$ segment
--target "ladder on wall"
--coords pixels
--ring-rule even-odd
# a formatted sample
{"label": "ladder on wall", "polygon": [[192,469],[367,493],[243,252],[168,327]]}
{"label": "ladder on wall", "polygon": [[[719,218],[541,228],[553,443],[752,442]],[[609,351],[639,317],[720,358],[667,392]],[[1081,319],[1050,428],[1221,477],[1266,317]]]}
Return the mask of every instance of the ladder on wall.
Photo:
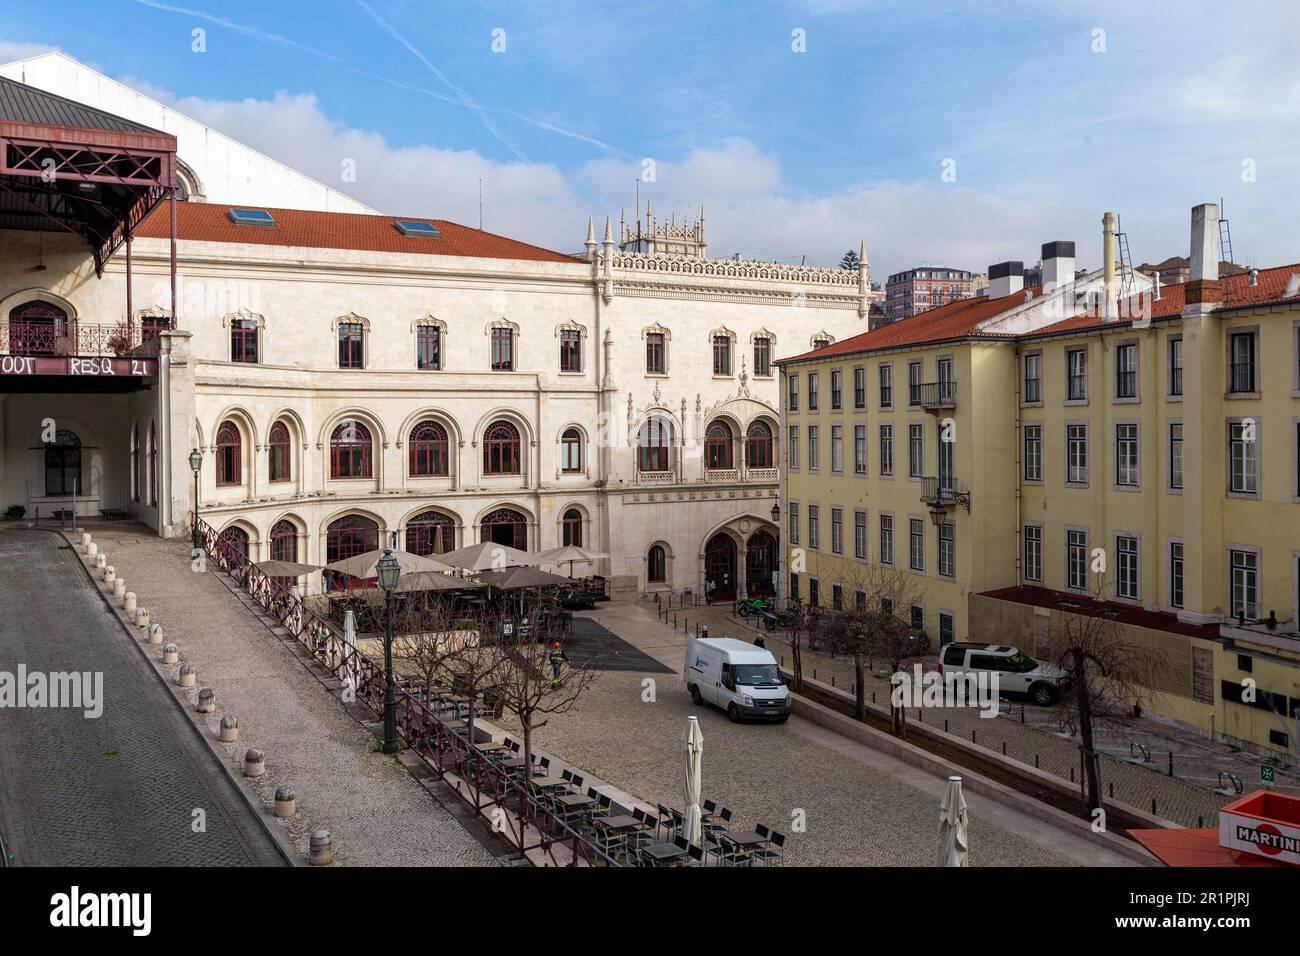
{"label": "ladder on wall", "polygon": [[1118,300],[1123,301],[1134,295],[1135,290],[1134,272],[1128,238],[1122,227],[1122,219],[1117,214],[1117,241],[1121,274],[1119,283]]}

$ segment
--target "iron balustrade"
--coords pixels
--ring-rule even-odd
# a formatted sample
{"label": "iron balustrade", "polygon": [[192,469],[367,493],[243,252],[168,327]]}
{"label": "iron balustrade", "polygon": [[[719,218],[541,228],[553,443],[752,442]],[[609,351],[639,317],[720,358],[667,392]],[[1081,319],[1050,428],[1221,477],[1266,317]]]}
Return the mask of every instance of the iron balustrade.
{"label": "iron balustrade", "polygon": [[921,500],[928,503],[950,504],[956,502],[956,487],[955,480],[950,476],[945,475],[937,477],[922,477],[922,493]]}
{"label": "iron balustrade", "polygon": [[[458,794],[472,804],[477,814],[489,806],[505,807],[508,800],[515,800],[515,815],[503,814],[503,822],[520,853],[540,848],[553,865],[563,865],[554,850],[565,846],[571,854],[567,864],[624,866],[544,804],[540,797],[496,760],[450,729],[440,715],[404,688],[398,690],[396,731],[407,747],[441,775],[450,771],[467,784],[466,788],[457,787]],[[378,716],[383,715],[386,681],[384,669],[349,645],[335,626],[310,610],[290,588],[256,568],[244,552],[221,540],[216,531],[202,519],[197,519],[198,541],[202,551],[269,612],[338,680],[351,681],[357,699]],[[537,836],[528,844],[530,826]]]}
{"label": "iron balustrade", "polygon": [[78,322],[26,321],[0,319],[0,348],[6,348],[9,355],[21,356],[92,357],[135,357],[157,355],[157,335],[170,329],[170,320],[164,320],[164,324],[101,324]]}
{"label": "iron balustrade", "polygon": [[1251,393],[1255,391],[1255,362],[1233,362],[1230,369],[1231,377],[1229,390],[1233,393]]}
{"label": "iron balustrade", "polygon": [[914,402],[925,408],[954,408],[956,404],[956,382],[951,380],[944,380],[933,383],[924,383],[919,386],[919,402]]}

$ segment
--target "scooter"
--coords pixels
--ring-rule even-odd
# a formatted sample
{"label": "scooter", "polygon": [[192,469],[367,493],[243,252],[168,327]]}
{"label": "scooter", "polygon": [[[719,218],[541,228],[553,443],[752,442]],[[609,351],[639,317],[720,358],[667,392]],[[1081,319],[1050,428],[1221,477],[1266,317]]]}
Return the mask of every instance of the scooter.
{"label": "scooter", "polygon": [[788,612],[780,611],[770,606],[762,612],[761,617],[764,625],[768,631],[774,631],[778,628],[787,628],[791,625],[792,615]]}
{"label": "scooter", "polygon": [[737,611],[740,617],[748,617],[751,613],[755,615],[760,616],[772,609],[772,605],[771,601],[765,598],[755,598],[742,600],[737,602]]}

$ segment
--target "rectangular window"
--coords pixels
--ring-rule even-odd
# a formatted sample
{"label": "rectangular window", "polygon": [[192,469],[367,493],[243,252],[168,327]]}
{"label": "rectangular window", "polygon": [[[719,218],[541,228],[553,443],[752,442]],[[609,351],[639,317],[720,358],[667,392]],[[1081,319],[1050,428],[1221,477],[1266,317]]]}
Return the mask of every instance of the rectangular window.
{"label": "rectangular window", "polygon": [[819,468],[819,427],[811,424],[808,428],[808,467],[811,471]]}
{"label": "rectangular window", "polygon": [[1079,590],[1087,590],[1087,532],[1076,530],[1069,530],[1066,535],[1067,541],[1067,585],[1070,589]]}
{"label": "rectangular window", "polygon": [[1116,346],[1116,376],[1115,397],[1122,399],[1131,399],[1137,397],[1137,345],[1133,343],[1127,343]]}
{"label": "rectangular window", "polygon": [[1116,566],[1116,593],[1120,598],[1137,600],[1139,596],[1138,542],[1135,536],[1121,535],[1116,538],[1117,553]]}
{"label": "rectangular window", "polygon": [[811,607],[820,607],[820,586],[819,581],[815,578],[809,578],[809,603]]}
{"label": "rectangular window", "polygon": [[766,377],[771,375],[771,341],[765,337],[754,338],[753,345],[754,357],[753,355],[754,372],[756,376]]}
{"label": "rectangular window", "polygon": [[417,368],[421,370],[441,370],[441,342],[440,329],[434,325],[425,324],[417,327]]}
{"label": "rectangular window", "polygon": [[513,329],[502,327],[496,327],[491,330],[491,370],[513,371],[515,366],[513,346],[514,342]]}
{"label": "rectangular window", "polygon": [[831,393],[831,410],[840,410],[842,407],[842,370],[836,369],[831,371],[830,375]]}
{"label": "rectangular window", "polygon": [[665,338],[663,333],[648,333],[645,338],[646,344],[646,373],[651,374],[664,374],[666,365]]}
{"label": "rectangular window", "polygon": [[921,361],[911,361],[908,366],[908,406],[917,406],[921,404],[922,366]]}
{"label": "rectangular window", "polygon": [[854,557],[861,560],[868,560],[868,533],[867,514],[863,512],[855,512],[854,519]]}
{"label": "rectangular window", "polygon": [[1229,391],[1233,393],[1252,393],[1256,391],[1256,379],[1255,334],[1251,332],[1229,334],[1230,352]]}
{"label": "rectangular window", "polygon": [[808,411],[818,411],[818,373],[810,371],[807,375],[808,405]]}
{"label": "rectangular window", "polygon": [[790,543],[793,545],[798,545],[800,541],[800,507],[798,502],[791,502],[789,505],[789,529]]}
{"label": "rectangular window", "polygon": [[576,330],[560,330],[560,371],[573,373],[582,372],[581,357],[581,333]]}
{"label": "rectangular window", "polygon": [[1067,425],[1067,482],[1074,484],[1086,484],[1088,480],[1088,441],[1086,424]]}
{"label": "rectangular window", "polygon": [[882,477],[893,477],[893,426],[889,424],[880,424],[880,443],[880,473]]}
{"label": "rectangular window", "polygon": [[1229,424],[1230,492],[1241,494],[1258,494],[1258,456],[1256,434],[1252,431],[1258,429],[1258,422],[1238,422]]}
{"label": "rectangular window", "polygon": [[799,427],[791,424],[788,428],[788,439],[787,466],[792,469],[798,469],[800,460],[799,435]]}
{"label": "rectangular window", "polygon": [[1138,424],[1116,424],[1116,485],[1123,487],[1137,487],[1139,482],[1139,463]]}
{"label": "rectangular window", "polygon": [[941,576],[950,577],[955,576],[955,521],[944,521],[938,527],[938,572]]}
{"label": "rectangular window", "polygon": [[1087,354],[1085,348],[1067,349],[1067,401],[1087,401]]}
{"label": "rectangular window", "polygon": [[732,339],[726,335],[713,336],[713,375],[728,376],[732,374],[731,361]]}
{"label": "rectangular window", "polygon": [[838,611],[843,609],[843,592],[842,585],[838,583],[832,583],[832,605],[833,609]]}
{"label": "rectangular window", "polygon": [[1181,491],[1183,487],[1183,422],[1170,422],[1169,427],[1169,488]]}
{"label": "rectangular window", "polygon": [[954,642],[955,638],[955,621],[954,617],[951,613],[942,611],[938,613],[939,631],[939,643],[941,647]]}
{"label": "rectangular window", "polygon": [[1170,606],[1181,609],[1184,605],[1184,570],[1183,543],[1177,541],[1170,544]]}
{"label": "rectangular window", "polygon": [[854,380],[854,409],[866,409],[865,387],[865,367],[857,367],[853,370]]}
{"label": "rectangular window", "polygon": [[790,373],[787,379],[787,410],[793,412],[798,410],[799,406],[799,378],[797,374]]}
{"label": "rectangular window", "polygon": [[363,326],[359,323],[339,323],[338,331],[339,367],[359,369],[364,367],[364,355],[363,351],[364,333]]}
{"label": "rectangular window", "polygon": [[892,365],[884,364],[879,367],[879,379],[880,399],[879,404],[882,409],[887,409],[892,408]]}
{"label": "rectangular window", "polygon": [[925,617],[923,606],[917,605],[911,605],[909,609],[909,626],[912,631],[920,631],[924,629]]}
{"label": "rectangular window", "polygon": [[910,424],[909,429],[908,458],[909,477],[923,477],[924,472],[923,451],[923,438],[924,426],[920,424]]}
{"label": "rectangular window", "polygon": [[1230,553],[1230,605],[1232,618],[1238,620],[1243,618],[1248,622],[1256,621],[1258,614],[1258,556],[1255,552],[1232,549]]}
{"label": "rectangular window", "polygon": [[1042,527],[1037,525],[1026,525],[1023,530],[1024,540],[1023,576],[1026,581],[1043,582],[1043,572]]}
{"label": "rectangular window", "polygon": [[911,518],[909,522],[909,566],[913,571],[924,571],[924,538],[925,520],[918,518]]}
{"label": "rectangular window", "polygon": [[254,364],[258,363],[257,344],[257,336],[258,326],[256,320],[236,319],[231,322],[231,362]]}
{"label": "rectangular window", "polygon": [[1042,353],[1031,353],[1024,356],[1024,402],[1029,403],[1042,403]]}
{"label": "rectangular window", "polygon": [[831,551],[835,554],[843,554],[843,512],[841,508],[832,508],[831,539]]}
{"label": "rectangular window", "polygon": [[1024,424],[1023,476],[1025,481],[1041,482],[1043,478],[1042,439],[1042,424]]}
{"label": "rectangular window", "polygon": [[854,473],[859,474],[866,474],[868,458],[867,447],[867,425],[854,425]]}
{"label": "rectangular window", "polygon": [[894,561],[894,533],[893,516],[881,514],[880,519],[880,564],[893,567]]}
{"label": "rectangular window", "polygon": [[831,425],[831,470],[835,473],[841,473],[843,470],[843,427],[840,425]]}
{"label": "rectangular window", "polygon": [[812,549],[818,549],[820,544],[819,510],[819,506],[810,504],[808,511],[808,547]]}
{"label": "rectangular window", "polygon": [[1183,392],[1183,343],[1181,337],[1169,339],[1169,367],[1168,371],[1169,377],[1169,386],[1168,393],[1172,396],[1181,396]]}

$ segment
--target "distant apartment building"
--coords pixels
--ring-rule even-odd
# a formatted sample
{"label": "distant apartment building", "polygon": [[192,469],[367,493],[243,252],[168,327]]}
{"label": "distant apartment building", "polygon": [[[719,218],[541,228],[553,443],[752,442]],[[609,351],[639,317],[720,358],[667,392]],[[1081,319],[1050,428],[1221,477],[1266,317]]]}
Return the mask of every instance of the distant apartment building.
{"label": "distant apartment building", "polygon": [[[1181,284],[1188,280],[1190,269],[1190,259],[1185,256],[1172,256],[1158,263],[1143,263],[1135,269],[1139,273],[1159,279],[1161,285]],[[1249,271],[1245,267],[1226,261],[1219,261],[1219,276],[1225,278]]]}
{"label": "distant apartment building", "polygon": [[891,275],[887,282],[885,290],[885,310],[888,321],[893,322],[952,302],[971,297],[973,278],[972,272],[936,266],[919,266],[913,269]]}

